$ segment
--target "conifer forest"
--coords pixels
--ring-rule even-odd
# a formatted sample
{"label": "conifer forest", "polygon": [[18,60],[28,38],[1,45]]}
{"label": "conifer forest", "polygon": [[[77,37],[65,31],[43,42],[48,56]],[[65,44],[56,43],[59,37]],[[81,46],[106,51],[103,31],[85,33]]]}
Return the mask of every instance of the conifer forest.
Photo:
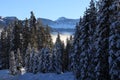
{"label": "conifer forest", "polygon": [[91,0],[89,6],[84,13],[84,15],[79,19],[79,23],[76,23],[74,35],[69,37],[66,41],[66,46],[65,43],[61,40],[59,32],[57,36],[55,43],[54,44],[51,35],[51,27],[47,25],[42,25],[44,24],[36,19],[34,11],[30,11],[30,17],[29,19],[21,20],[17,20],[10,24],[2,30],[0,40],[0,70],[9,69],[11,75],[15,75],[18,74],[19,70],[22,68],[24,68],[26,72],[35,74],[40,73],[54,73],[61,74],[67,72],[72,72],[75,76],[76,80],[120,80],[120,0],[99,0],[95,2],[94,0]]}

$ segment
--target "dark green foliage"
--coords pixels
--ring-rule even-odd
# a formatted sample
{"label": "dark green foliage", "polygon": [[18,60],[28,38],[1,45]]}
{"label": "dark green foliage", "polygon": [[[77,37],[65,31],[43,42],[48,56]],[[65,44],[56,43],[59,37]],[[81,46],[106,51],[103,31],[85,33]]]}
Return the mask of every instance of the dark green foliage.
{"label": "dark green foliage", "polygon": [[73,37],[71,35],[69,39],[67,37],[66,46],[65,52],[63,56],[64,69],[65,70],[69,70],[69,65],[71,64],[70,57],[69,59],[70,54],[72,51],[73,39]]}
{"label": "dark green foliage", "polygon": [[9,43],[7,46],[7,38],[6,33],[7,35],[6,30],[3,30],[1,33],[1,51],[0,49],[1,62],[2,66],[1,67],[2,69],[6,69],[7,68],[8,70],[9,64],[9,53],[8,55],[9,48],[8,50],[9,46]]}
{"label": "dark green foliage", "polygon": [[13,32],[13,45],[14,43],[12,50],[14,50],[16,54],[18,47],[21,51],[22,49],[22,22],[20,21],[15,21],[15,25],[14,26],[12,34]]}
{"label": "dark green foliage", "polygon": [[[59,73],[63,72],[64,68],[63,70],[63,64],[64,66],[63,61],[64,47],[64,43],[62,42],[60,38],[60,34],[58,32],[58,36],[57,36],[55,44],[53,50],[53,61],[54,59],[53,63],[53,67],[55,70],[55,72]],[[54,61],[55,61],[55,62],[54,63]]]}
{"label": "dark green foliage", "polygon": [[119,80],[120,78],[120,74],[119,76],[120,72],[120,65],[119,67],[120,63],[120,17],[119,19],[120,13],[120,6],[117,5],[120,3],[120,0],[114,0],[112,3],[112,4],[109,9],[111,13],[109,20],[111,24],[110,26],[109,41],[109,56],[110,54],[109,59],[109,72],[111,80]]}
{"label": "dark green foliage", "polygon": [[91,0],[90,5],[90,6],[86,11],[82,19],[81,18],[79,24],[77,24],[75,33],[73,47],[74,45],[73,54],[73,62],[75,61],[74,65],[76,74],[76,78],[79,80],[116,80],[120,79],[119,72],[120,74],[119,65],[118,67],[120,59],[119,56],[119,52],[120,52],[118,48],[119,48],[119,26],[120,22],[119,21],[120,18],[118,16],[120,13],[120,12],[118,9],[118,4],[116,4],[120,1],[114,0],[102,0],[98,1],[99,4],[98,9],[98,13],[97,11],[93,0]]}
{"label": "dark green foliage", "polygon": [[[35,49],[36,50],[41,50],[43,48],[48,47],[50,50],[51,52],[53,44],[52,39],[50,34],[50,30],[48,26],[43,26],[42,23],[38,22],[37,21],[32,11],[31,14],[31,15],[29,20],[26,19],[25,22],[19,21],[19,20],[14,22],[14,24],[12,24],[8,27],[2,30],[4,31],[1,32],[0,47],[0,53],[1,61],[0,63],[2,64],[1,69],[8,69],[9,67],[9,53],[12,51],[14,51],[15,57],[16,60],[19,61],[18,56],[21,55],[21,60],[22,60],[24,61],[19,63],[23,66],[25,66],[25,57],[28,44],[29,42],[31,46],[31,47]],[[17,53],[19,52],[19,54]],[[17,51],[18,49],[18,52]]]}

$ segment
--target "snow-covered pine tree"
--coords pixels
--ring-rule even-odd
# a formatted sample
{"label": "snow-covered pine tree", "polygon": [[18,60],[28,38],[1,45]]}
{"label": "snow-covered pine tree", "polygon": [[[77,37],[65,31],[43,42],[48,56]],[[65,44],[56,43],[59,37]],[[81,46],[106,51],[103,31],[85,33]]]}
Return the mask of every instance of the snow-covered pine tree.
{"label": "snow-covered pine tree", "polygon": [[30,23],[30,27],[31,35],[30,42],[32,47],[37,48],[38,48],[38,44],[37,41],[38,41],[37,37],[37,33],[36,22],[37,22],[33,12],[31,10]]}
{"label": "snow-covered pine tree", "polygon": [[76,58],[78,59],[77,62],[78,62],[77,65],[79,66],[77,72],[78,70],[77,74],[79,73],[78,77],[77,75],[78,78],[78,79],[85,80],[83,79],[88,79],[88,70],[89,58],[88,49],[89,45],[88,47],[89,39],[89,33],[88,35],[89,27],[89,23],[88,25],[89,21],[89,16],[88,9],[86,9],[86,11],[82,20],[80,23],[80,33],[81,33],[79,38],[77,39],[80,40],[78,44],[79,44],[78,47],[79,52],[77,52],[77,53],[79,57],[80,58]]}
{"label": "snow-covered pine tree", "polygon": [[83,65],[83,57],[81,57],[82,49],[81,51],[82,47],[79,47],[83,45],[81,45],[83,40],[80,39],[82,39],[81,35],[82,37],[82,29],[85,27],[82,26],[83,20],[80,16],[80,19],[79,24],[76,25],[76,29],[74,37],[74,44],[73,42],[74,50],[73,49],[74,57],[74,62],[75,60],[74,64],[75,68],[74,71],[76,75],[76,78],[79,79],[81,74],[81,69]]}
{"label": "snow-covered pine tree", "polygon": [[49,56],[49,61],[48,59],[49,63],[48,65],[49,67],[48,68],[48,72],[53,72],[52,59],[52,53],[53,55],[52,50],[48,50],[50,51]]}
{"label": "snow-covered pine tree", "polygon": [[11,43],[12,39],[12,32],[13,28],[11,27],[14,25],[10,24],[7,28],[7,39],[6,37],[7,41],[7,43],[6,41],[7,45],[6,50],[7,48],[6,57],[7,55],[6,59],[7,63],[6,62],[7,68],[8,70],[9,66],[9,57],[10,51],[12,47]]}
{"label": "snow-covered pine tree", "polygon": [[42,66],[41,64],[42,67],[41,68],[43,73],[49,72],[49,70],[51,66],[50,65],[50,60],[49,62],[50,58],[49,60],[50,51],[49,48],[45,47],[47,48],[42,48],[41,52],[42,56]]}
{"label": "snow-covered pine tree", "polygon": [[76,72],[78,76],[79,75],[78,71],[79,72],[78,70],[80,62],[80,55],[81,47],[79,47],[80,43],[79,45],[80,41],[80,38],[81,34],[80,30],[82,19],[80,16],[80,20],[79,24],[76,24],[76,27],[74,37],[74,41],[70,44],[72,44],[69,56],[69,61],[70,59],[69,63],[70,61],[70,67],[72,71],[76,74]]}
{"label": "snow-covered pine tree", "polygon": [[[110,79],[113,80],[119,80],[120,78],[120,10],[118,10],[118,6],[120,9],[120,0],[112,0],[112,4],[109,8],[109,9],[111,13],[109,20],[110,20],[111,25],[110,26],[109,41],[109,56],[110,54],[109,59],[109,68],[110,70],[109,71],[110,77],[111,75]],[[118,5],[119,3],[119,7]]]}
{"label": "snow-covered pine tree", "polygon": [[1,67],[3,69],[8,69],[9,68],[8,64],[9,66],[9,56],[8,52],[9,46],[8,48],[9,45],[7,41],[7,34],[6,29],[5,27],[1,33],[1,49],[0,49],[1,63],[2,64]]}
{"label": "snow-covered pine tree", "polygon": [[30,67],[29,69],[30,65],[30,55],[32,50],[31,47],[30,43],[29,42],[26,52],[25,56],[25,60],[24,63],[25,61],[25,66],[26,72],[30,72]]}
{"label": "snow-covered pine tree", "polygon": [[88,32],[88,38],[89,36],[88,41],[88,62],[89,60],[88,65],[90,67],[87,67],[87,73],[86,71],[87,75],[86,78],[89,79],[94,80],[95,78],[95,72],[94,74],[95,66],[95,62],[94,61],[95,57],[95,53],[94,40],[95,42],[94,37],[96,26],[97,21],[96,23],[97,13],[97,9],[96,9],[94,0],[91,0],[90,3],[90,5],[88,9],[88,18],[89,16],[88,25],[88,29],[89,27]]}
{"label": "snow-covered pine tree", "polygon": [[14,51],[11,51],[10,54],[9,59],[10,57],[9,61],[10,67],[9,66],[10,74],[14,75],[17,74],[17,70],[15,58]]}
{"label": "snow-covered pine tree", "polygon": [[42,72],[42,68],[43,58],[42,60],[43,54],[41,53],[42,49],[40,49],[38,55],[38,63],[37,67],[38,65],[38,70],[36,71],[41,72]]}
{"label": "snow-covered pine tree", "polygon": [[28,19],[26,18],[24,27],[22,32],[23,36],[23,54],[27,53],[26,52],[27,46],[28,48],[28,43],[30,43],[30,32],[29,28],[30,30]]}
{"label": "snow-covered pine tree", "polygon": [[62,60],[63,62],[63,51],[64,47],[62,42],[60,38],[60,34],[58,32],[58,35],[56,39],[55,46],[54,44],[55,53],[54,54],[56,55],[57,59],[56,63],[57,65],[56,71],[57,73],[61,73],[63,69],[62,65],[63,67],[62,63],[63,64]]}
{"label": "snow-covered pine tree", "polygon": [[5,36],[6,38],[5,34],[5,30],[4,29],[1,33],[1,39],[0,40],[1,42],[0,45],[1,43],[0,47],[1,45],[0,50],[0,57],[1,65],[1,69],[4,69],[5,65],[5,56],[4,58],[5,54],[5,48],[6,50],[5,41]]}
{"label": "snow-covered pine tree", "polygon": [[20,49],[18,47],[16,55],[16,64],[17,70],[20,70],[23,66],[23,61],[21,55]]}
{"label": "snow-covered pine tree", "polygon": [[33,48],[32,51],[33,56],[32,57],[33,64],[32,69],[32,71],[34,74],[38,72],[38,66],[37,66],[39,62],[38,61],[39,58],[38,53],[39,53],[37,49]]}
{"label": "snow-covered pine tree", "polygon": [[35,53],[34,55],[34,51],[33,47],[30,53],[29,66],[29,70],[28,68],[29,72],[32,72],[32,74],[34,70],[33,66],[34,68],[34,57]]}
{"label": "snow-covered pine tree", "polygon": [[44,56],[45,58],[44,53],[44,48],[42,48],[40,52],[41,56],[41,63],[39,64],[41,67],[41,72],[45,73],[45,63]]}
{"label": "snow-covered pine tree", "polygon": [[52,50],[52,71],[55,72],[56,72],[57,68],[57,58],[56,49],[54,47]]}
{"label": "snow-covered pine tree", "polygon": [[76,24],[76,27],[74,36],[74,40],[73,40],[70,42],[71,46],[69,53],[69,70],[74,72],[76,76],[76,78],[80,77],[80,70],[79,72],[80,66],[80,57],[81,47],[78,46],[80,46],[79,42],[80,44],[80,38],[81,34],[80,30],[82,19],[81,17],[80,20],[79,24]]}
{"label": "snow-covered pine tree", "polygon": [[108,51],[109,47],[109,42],[108,38],[109,40],[110,25],[109,18],[111,13],[109,9],[110,4],[111,6],[112,0],[100,0],[100,6],[98,12],[99,15],[97,17],[97,27],[96,29],[97,39],[95,43],[96,43],[95,46],[96,44],[96,48],[97,52],[96,50],[96,56],[94,57],[98,58],[96,60],[96,69],[95,67],[96,80],[110,80],[109,71],[109,67],[108,69],[109,65],[108,60],[109,55]]}

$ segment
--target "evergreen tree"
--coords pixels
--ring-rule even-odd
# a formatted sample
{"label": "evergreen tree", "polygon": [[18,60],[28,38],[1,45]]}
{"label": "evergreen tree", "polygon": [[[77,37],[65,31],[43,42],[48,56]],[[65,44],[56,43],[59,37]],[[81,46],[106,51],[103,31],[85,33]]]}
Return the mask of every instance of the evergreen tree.
{"label": "evergreen tree", "polygon": [[[74,72],[74,74],[79,66],[79,58],[80,60],[79,56],[80,58],[79,52],[80,54],[80,49],[79,44],[80,38],[79,40],[80,34],[81,34],[79,28],[80,30],[80,25],[79,25],[81,22],[82,19],[80,17],[80,20],[79,24],[77,24],[76,23],[76,27],[74,36],[74,40],[72,44],[71,45],[69,56],[69,70]],[[77,62],[77,60],[78,60],[78,61]]]}
{"label": "evergreen tree", "polygon": [[25,56],[25,61],[24,61],[25,63],[25,67],[27,72],[31,72],[30,71],[29,69],[31,68],[29,68],[30,66],[30,56],[31,50],[32,52],[31,45],[29,43],[28,45]]}
{"label": "evergreen tree", "polygon": [[27,18],[25,21],[25,24],[22,32],[23,36],[23,53],[25,53],[28,46],[28,43],[30,43],[30,36],[29,23]]}
{"label": "evergreen tree", "polygon": [[13,51],[10,52],[10,57],[9,61],[10,65],[9,69],[11,74],[13,75],[17,74],[17,69],[16,65],[15,56]]}
{"label": "evergreen tree", "polygon": [[41,22],[39,22],[41,21],[37,22],[37,32],[38,44],[38,48],[39,50],[43,48],[44,46],[45,48],[45,40],[46,42],[45,37],[45,30]]}
{"label": "evergreen tree", "polygon": [[[73,56],[72,60],[73,58],[72,62],[73,70],[72,70],[76,75],[77,80],[79,76],[80,78],[80,65],[81,67],[80,62],[80,54],[81,50],[80,43],[80,38],[81,34],[80,30],[82,19],[81,17],[80,20],[79,24],[76,25],[75,33],[74,38],[73,45],[72,58]],[[83,64],[82,63],[82,65],[83,65]]]}
{"label": "evergreen tree", "polygon": [[80,50],[76,52],[75,50],[76,56],[77,57],[79,58],[76,59],[77,65],[79,65],[80,66],[77,71],[81,71],[76,73],[78,74],[79,73],[80,73],[77,77],[79,76],[79,79],[84,80],[84,79],[88,79],[88,69],[89,65],[88,67],[89,63],[89,58],[88,54],[89,56],[88,50],[89,46],[88,48],[89,40],[89,33],[88,35],[89,29],[89,23],[88,25],[89,21],[89,16],[88,9],[87,9],[84,16],[82,20],[82,22],[79,22],[83,24],[80,24],[80,34],[81,32],[80,36],[81,35],[79,39],[80,39],[79,45],[75,47],[77,48],[75,49],[79,49],[80,47]]}
{"label": "evergreen tree", "polygon": [[22,39],[21,41],[22,37],[22,31],[21,33],[22,29],[22,25],[21,21],[15,21],[15,24],[13,30],[13,42],[14,46],[13,44],[13,50],[15,51],[15,55],[16,54],[18,47],[21,51],[23,49],[22,46]]}
{"label": "evergreen tree", "polygon": [[32,53],[33,54],[32,58],[33,62],[32,71],[33,73],[37,73],[38,71],[38,66],[37,66],[39,62],[38,61],[38,57],[39,59],[38,55],[38,51],[37,50],[33,48]]}
{"label": "evergreen tree", "polygon": [[94,48],[93,43],[94,45],[94,35],[96,24],[96,17],[97,11],[95,7],[95,4],[93,0],[91,0],[90,5],[91,6],[87,9],[86,10],[86,11],[83,18],[84,19],[80,18],[80,20],[79,24],[76,25],[76,28],[74,40],[73,46],[74,44],[74,51],[73,49],[74,59],[75,63],[74,64],[75,69],[74,69],[76,74],[76,78],[77,78],[81,80],[88,79],[95,79],[94,68],[95,70],[94,57],[94,53],[93,55]]}
{"label": "evergreen tree", "polygon": [[96,23],[97,13],[97,9],[96,9],[94,0],[91,0],[90,5],[88,11],[88,15],[89,19],[88,24],[88,38],[89,36],[88,41],[88,62],[89,60],[88,65],[89,67],[87,69],[88,73],[87,71],[87,78],[89,79],[93,79],[91,80],[95,79],[95,73],[94,72],[96,63],[95,65],[95,49],[94,42],[95,42],[94,38],[96,26],[97,21]]}
{"label": "evergreen tree", "polygon": [[41,65],[41,70],[43,73],[50,72],[51,71],[50,58],[50,52],[49,48],[45,47],[47,48],[42,48],[41,53],[42,54],[41,57],[42,62],[40,63]]}
{"label": "evergreen tree", "polygon": [[8,69],[9,67],[9,45],[7,41],[8,40],[7,37],[7,32],[5,27],[1,33],[1,51],[0,49],[1,62],[2,66],[0,67],[3,69]]}
{"label": "evergreen tree", "polygon": [[63,63],[64,61],[64,66],[65,70],[70,70],[69,67],[70,63],[71,65],[70,58],[69,57],[71,52],[73,43],[73,39],[71,35],[69,40],[67,37],[66,43],[66,47],[64,56],[64,60]]}
{"label": "evergreen tree", "polygon": [[63,67],[63,51],[64,47],[62,41],[60,39],[60,35],[58,34],[54,47],[55,53],[54,53],[56,56],[57,60],[55,64],[57,64],[57,67],[55,71],[58,73],[61,73],[63,69],[62,65]]}
{"label": "evergreen tree", "polygon": [[53,68],[52,63],[53,65],[52,60],[52,56],[53,54],[51,50],[50,49],[49,58],[48,62],[49,61],[48,67],[49,66],[48,68],[48,72],[53,72]]}
{"label": "evergreen tree", "polygon": [[19,69],[23,67],[23,61],[21,55],[19,47],[17,50],[16,57],[16,66],[18,70],[21,70]]}
{"label": "evergreen tree", "polygon": [[28,71],[29,69],[29,72],[33,73],[34,71],[33,66],[34,68],[34,50],[33,47],[30,53],[29,66]]}
{"label": "evergreen tree", "polygon": [[30,26],[32,29],[33,27],[35,31],[36,29],[36,19],[34,15],[33,11],[31,11],[30,22]]}
{"label": "evergreen tree", "polygon": [[38,43],[37,35],[36,22],[37,22],[33,12],[31,12],[30,22],[30,26],[31,36],[30,42],[32,47],[37,48],[38,48],[38,46],[37,41]]}
{"label": "evergreen tree", "polygon": [[111,13],[109,20],[111,24],[110,26],[109,41],[109,56],[110,54],[109,59],[109,70],[110,68],[109,73],[111,77],[111,80],[119,80],[120,78],[120,65],[119,67],[120,63],[120,17],[119,19],[120,13],[120,9],[119,11],[118,6],[119,8],[118,3],[120,3],[120,0],[112,0],[112,4],[109,8],[109,9]]}
{"label": "evergreen tree", "polygon": [[57,68],[57,58],[56,49],[54,47],[52,50],[52,71],[55,72],[56,72]]}
{"label": "evergreen tree", "polygon": [[50,32],[50,27],[47,25],[45,29],[45,36],[46,44],[45,45],[49,48],[51,49],[53,46],[52,38]]}
{"label": "evergreen tree", "polygon": [[109,80],[110,78],[109,74],[109,70],[108,66],[109,67],[108,59],[109,53],[108,55],[109,43],[108,37],[109,39],[110,26],[109,28],[110,24],[109,19],[111,13],[110,12],[109,7],[111,4],[112,0],[103,0],[100,2],[100,6],[98,14],[102,14],[96,17],[98,17],[97,20],[98,18],[97,22],[98,22],[96,30],[97,34],[97,37],[98,35],[96,42],[97,40],[96,44],[96,48],[97,52],[96,50],[96,56],[94,57],[98,58],[96,60],[96,64],[97,64],[95,69],[96,79],[99,80]]}

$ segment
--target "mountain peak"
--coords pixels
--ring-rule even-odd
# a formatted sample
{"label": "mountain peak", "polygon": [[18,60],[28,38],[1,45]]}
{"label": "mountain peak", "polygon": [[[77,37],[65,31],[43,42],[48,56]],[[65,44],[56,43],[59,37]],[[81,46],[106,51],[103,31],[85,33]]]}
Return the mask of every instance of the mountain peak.
{"label": "mountain peak", "polygon": [[60,17],[55,21],[59,21],[67,19],[66,17]]}

